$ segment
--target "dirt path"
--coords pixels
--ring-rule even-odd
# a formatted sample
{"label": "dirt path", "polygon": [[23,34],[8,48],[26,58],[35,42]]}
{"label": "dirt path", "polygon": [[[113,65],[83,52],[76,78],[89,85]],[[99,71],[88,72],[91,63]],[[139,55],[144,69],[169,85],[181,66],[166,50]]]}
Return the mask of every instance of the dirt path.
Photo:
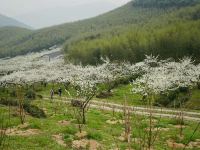
{"label": "dirt path", "polygon": [[[151,112],[153,116],[157,117],[174,118],[178,117],[180,113],[183,113],[184,119],[187,120],[196,121],[200,121],[200,113],[196,112],[186,111],[182,111],[182,112],[177,110],[162,108],[152,108]],[[94,100],[93,99],[90,103],[90,107],[93,108],[103,110],[113,111],[118,112],[123,112],[124,107],[123,105],[106,102],[102,102]],[[143,107],[127,106],[127,107],[130,111],[131,112],[135,114],[148,116],[150,113],[149,109],[147,107]],[[66,103],[70,103],[71,99],[65,98],[60,99],[56,98],[52,101],[58,101]],[[43,99],[48,100],[50,99],[46,97]]]}

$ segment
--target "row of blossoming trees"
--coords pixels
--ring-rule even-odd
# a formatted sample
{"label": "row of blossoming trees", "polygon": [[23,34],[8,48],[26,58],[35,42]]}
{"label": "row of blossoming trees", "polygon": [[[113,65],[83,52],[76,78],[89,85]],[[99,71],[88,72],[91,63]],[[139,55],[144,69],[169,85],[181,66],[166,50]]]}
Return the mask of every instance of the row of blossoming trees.
{"label": "row of blossoming trees", "polygon": [[[99,86],[99,84],[106,84],[109,92],[111,88],[110,84],[115,81],[123,78],[124,79],[132,77],[138,77],[129,83],[133,84],[132,85],[132,92],[141,94],[145,98],[148,103],[149,109],[151,110],[151,108],[155,99],[155,96],[163,93],[167,93],[178,89],[184,87],[191,89],[199,83],[200,79],[200,65],[193,62],[191,58],[186,58],[182,59],[178,62],[173,61],[173,59],[163,60],[159,60],[158,57],[150,56],[146,56],[146,59],[142,62],[131,64],[127,62],[113,63],[106,59],[103,59],[104,63],[96,66],[90,66],[74,65],[70,63],[65,63],[61,56],[50,60],[46,57],[50,52],[46,52],[30,54],[26,56],[19,56],[15,58],[4,60],[0,60],[0,72],[2,76],[0,78],[0,82],[2,87],[10,86],[8,84],[14,84],[19,89],[25,85],[23,84],[33,84],[37,82],[67,83],[71,83],[75,88],[77,92],[77,97],[84,99],[81,104],[79,112],[79,115],[82,116],[81,123],[85,125],[86,121],[85,114],[88,108],[88,105],[91,99],[95,96]],[[153,143],[152,136],[153,132],[149,130],[148,139],[148,147],[150,148]],[[152,115],[151,111],[150,112],[149,123],[150,129],[152,125]],[[58,51],[57,49],[52,52]]]}

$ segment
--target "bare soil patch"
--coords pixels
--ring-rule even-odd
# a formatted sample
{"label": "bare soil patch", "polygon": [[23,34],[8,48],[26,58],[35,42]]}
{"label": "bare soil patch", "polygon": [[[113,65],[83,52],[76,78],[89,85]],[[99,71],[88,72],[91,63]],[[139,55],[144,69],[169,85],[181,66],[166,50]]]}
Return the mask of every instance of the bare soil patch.
{"label": "bare soil patch", "polygon": [[41,133],[41,131],[37,129],[29,129],[22,131],[24,130],[13,129],[9,129],[6,131],[6,135],[13,136],[26,136],[37,135]]}
{"label": "bare soil patch", "polygon": [[[163,131],[169,131],[171,129],[167,128],[163,128],[157,127],[159,128],[152,128],[151,130],[152,132]],[[144,129],[147,131],[148,131],[151,129],[149,128]]]}
{"label": "bare soil patch", "polygon": [[77,149],[82,149],[89,148],[89,150],[98,150],[98,147],[99,149],[101,145],[96,141],[94,140],[80,139],[82,140],[74,140],[72,143],[72,148]]}
{"label": "bare soil patch", "polygon": [[182,128],[186,128],[186,126],[184,125],[174,125],[173,127],[178,129]]}
{"label": "bare soil patch", "polygon": [[63,141],[63,136],[60,134],[55,134],[57,135],[52,135],[52,137],[58,144],[62,146],[66,146],[66,144],[64,140]]}
{"label": "bare soil patch", "polygon": [[70,124],[71,122],[66,120],[65,120],[58,121],[58,124],[64,126],[66,126]]}
{"label": "bare soil patch", "polygon": [[182,143],[176,143],[174,140],[170,139],[166,141],[168,146],[169,147],[175,149],[183,149],[185,147],[189,149],[200,148],[200,139],[196,139],[195,141],[191,141],[188,145],[186,145]]}
{"label": "bare soil patch", "polygon": [[[125,132],[124,132],[117,138],[121,141],[126,141],[125,134]],[[131,142],[131,134],[128,135],[128,139],[129,141],[127,142]]]}
{"label": "bare soil patch", "polygon": [[87,132],[85,131],[80,132],[82,133],[79,132],[74,135],[79,139],[81,139],[87,136]]}
{"label": "bare soil patch", "polygon": [[177,143],[173,140],[170,139],[166,141],[168,146],[169,147],[175,149],[182,149],[186,146],[185,145],[181,143]]}
{"label": "bare soil patch", "polygon": [[116,120],[107,120],[106,123],[113,125],[118,123],[118,121]]}
{"label": "bare soil patch", "polygon": [[28,128],[29,124],[27,123],[23,123],[25,124],[21,124],[16,127],[12,128],[11,128],[4,130],[6,135],[13,136],[28,136],[40,134],[42,132],[38,129],[28,129],[24,130],[22,129]]}
{"label": "bare soil patch", "polygon": [[118,124],[124,124],[126,122],[123,120],[116,120],[112,119],[114,120],[107,120],[106,123],[113,125],[120,123]]}

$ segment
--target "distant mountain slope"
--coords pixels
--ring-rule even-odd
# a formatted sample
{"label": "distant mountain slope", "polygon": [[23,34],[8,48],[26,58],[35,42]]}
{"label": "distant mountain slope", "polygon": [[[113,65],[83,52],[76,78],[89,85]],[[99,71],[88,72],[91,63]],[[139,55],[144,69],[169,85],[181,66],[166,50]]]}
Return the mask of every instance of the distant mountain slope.
{"label": "distant mountain slope", "polygon": [[[0,30],[0,47],[5,47],[6,49],[6,44],[8,49],[9,47],[9,45],[13,45],[23,42],[27,37],[29,35],[32,33],[32,30],[24,29],[26,28],[14,27],[1,27]],[[13,53],[16,51],[11,51],[9,52]]]}
{"label": "distant mountain slope", "polygon": [[[28,52],[35,51],[39,51],[45,48],[51,47],[56,44],[61,44],[66,43],[66,44],[83,39],[89,40],[101,37],[105,34],[109,36],[109,35],[118,34],[123,32],[129,28],[133,26],[136,28],[141,28],[148,25],[149,27],[154,28],[161,26],[164,24],[172,23],[181,20],[187,20],[187,18],[176,13],[180,9],[184,9],[190,6],[196,5],[200,0],[165,0],[165,2],[169,2],[167,7],[154,7],[150,6],[151,2],[163,2],[163,0],[136,0],[125,5],[119,8],[107,13],[93,18],[75,22],[73,23],[68,23],[38,30],[32,32],[27,35],[12,40],[12,42],[0,45],[0,57],[13,56],[20,54],[24,54]],[[174,1],[179,1],[183,3],[174,3]],[[146,2],[150,2],[149,4],[143,5]],[[137,3],[141,1],[143,3]],[[184,3],[184,5],[180,4]]]}
{"label": "distant mountain slope", "polygon": [[4,15],[1,15],[0,13],[0,27],[8,27],[6,26],[18,27],[30,29],[31,27],[28,26],[12,18],[8,17]]}

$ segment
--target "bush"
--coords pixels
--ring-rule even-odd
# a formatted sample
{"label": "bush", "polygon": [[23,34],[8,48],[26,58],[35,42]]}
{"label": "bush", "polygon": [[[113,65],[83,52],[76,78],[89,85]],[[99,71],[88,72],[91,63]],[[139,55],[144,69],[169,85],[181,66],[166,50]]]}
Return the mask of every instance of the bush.
{"label": "bush", "polygon": [[41,95],[37,95],[38,98],[41,99],[44,97]]}
{"label": "bush", "polygon": [[25,94],[25,98],[29,99],[33,99],[32,100],[36,98],[36,96],[35,91],[31,90],[28,90]]}
{"label": "bush", "polygon": [[157,97],[154,103],[155,106],[173,107],[180,108],[178,107],[183,107],[185,103],[189,100],[190,96],[189,89],[187,88],[181,88],[175,91],[173,91],[167,94],[162,94]]}
{"label": "bush", "polygon": [[9,98],[8,99],[4,98],[0,98],[0,104],[8,106],[10,105],[11,106],[17,106],[18,104],[17,100]]}
{"label": "bush", "polygon": [[200,89],[200,82],[198,82],[197,85],[198,89]]}
{"label": "bush", "polygon": [[[24,110],[30,114],[31,116],[39,118],[45,118],[46,116],[43,110],[38,107],[34,105],[31,105],[30,102],[31,101],[25,100],[24,106]],[[8,106],[10,105],[11,106],[18,106],[18,101],[15,99],[10,99],[0,98],[0,104]]]}
{"label": "bush", "polygon": [[65,133],[67,133],[73,135],[76,133],[77,133],[77,129],[74,127],[68,126],[65,131]]}
{"label": "bush", "polygon": [[16,91],[17,90],[12,89],[10,92],[10,96],[12,97],[16,97],[17,96]]}
{"label": "bush", "polygon": [[64,134],[64,137],[63,137],[66,143],[71,143],[73,140],[73,136],[69,134]]}
{"label": "bush", "polygon": [[95,96],[98,98],[107,98],[112,96],[113,94],[111,92],[103,91],[101,92],[97,95]]}
{"label": "bush", "polygon": [[88,139],[92,139],[97,140],[99,141],[103,139],[102,135],[100,134],[102,133],[96,132],[89,132],[87,136]]}
{"label": "bush", "polygon": [[32,116],[38,118],[46,118],[46,115],[43,110],[38,107],[34,105],[29,104],[25,104],[24,107],[25,111],[27,112]]}

